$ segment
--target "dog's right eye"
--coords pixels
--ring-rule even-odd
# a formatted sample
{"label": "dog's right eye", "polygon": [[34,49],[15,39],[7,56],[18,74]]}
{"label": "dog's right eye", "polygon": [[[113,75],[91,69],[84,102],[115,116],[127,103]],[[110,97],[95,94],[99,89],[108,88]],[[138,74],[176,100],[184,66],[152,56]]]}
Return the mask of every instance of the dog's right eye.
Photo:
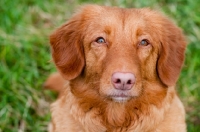
{"label": "dog's right eye", "polygon": [[144,39],[140,42],[141,47],[142,46],[148,46],[149,44],[148,40]]}
{"label": "dog's right eye", "polygon": [[105,39],[102,37],[98,37],[95,42],[99,43],[97,44],[102,44],[106,43]]}

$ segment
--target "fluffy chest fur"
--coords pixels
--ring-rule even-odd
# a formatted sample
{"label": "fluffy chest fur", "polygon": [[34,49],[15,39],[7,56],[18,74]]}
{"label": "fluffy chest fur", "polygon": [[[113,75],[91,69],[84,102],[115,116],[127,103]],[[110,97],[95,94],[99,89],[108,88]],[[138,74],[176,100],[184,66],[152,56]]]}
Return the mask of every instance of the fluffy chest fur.
{"label": "fluffy chest fur", "polygon": [[[141,132],[139,131],[146,132],[166,132],[170,131],[173,132],[180,131],[184,132],[186,127],[184,123],[184,111],[183,106],[178,98],[173,93],[173,87],[172,91],[168,92],[166,98],[162,102],[159,107],[155,105],[149,104],[147,102],[143,102],[139,103],[139,109],[135,110],[133,107],[132,109],[124,104],[114,103],[108,104],[104,106],[100,105],[96,107],[88,106],[93,108],[85,110],[82,108],[89,104],[80,104],[80,100],[76,100],[78,99],[70,92],[70,88],[66,90],[64,95],[60,98],[54,103],[52,105],[52,110],[51,108],[53,118],[52,123],[53,121],[53,127],[52,131],[54,130],[57,132],[65,131],[78,132]],[[169,120],[171,125],[167,125]],[[176,107],[176,109],[173,108]]]}

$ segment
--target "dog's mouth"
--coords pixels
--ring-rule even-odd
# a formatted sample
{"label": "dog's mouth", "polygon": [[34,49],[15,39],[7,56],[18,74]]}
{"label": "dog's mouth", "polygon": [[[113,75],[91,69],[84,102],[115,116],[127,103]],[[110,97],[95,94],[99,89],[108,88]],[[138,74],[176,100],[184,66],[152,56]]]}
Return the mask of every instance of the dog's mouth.
{"label": "dog's mouth", "polygon": [[136,87],[129,90],[122,90],[116,89],[112,87],[108,87],[108,89],[107,87],[105,91],[103,88],[100,88],[99,94],[100,92],[101,96],[109,100],[114,102],[125,103],[132,99],[134,99],[138,97],[139,95],[140,97],[141,91],[139,88],[141,87],[137,88]]}
{"label": "dog's mouth", "polygon": [[129,100],[132,96],[127,93],[122,92],[120,93],[116,93],[108,96],[114,101],[117,102],[125,102]]}

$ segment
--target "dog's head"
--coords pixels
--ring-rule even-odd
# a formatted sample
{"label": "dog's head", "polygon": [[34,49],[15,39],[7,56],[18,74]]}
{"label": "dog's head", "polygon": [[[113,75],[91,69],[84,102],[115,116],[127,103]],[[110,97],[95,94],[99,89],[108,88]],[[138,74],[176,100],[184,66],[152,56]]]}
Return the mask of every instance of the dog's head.
{"label": "dog's head", "polygon": [[[89,5],[84,7],[65,24],[56,30],[50,37],[50,41],[52,48],[52,55],[56,66],[64,78],[68,80],[76,81],[81,79],[90,91],[92,90],[102,97],[121,102],[128,100],[133,97],[137,97],[144,91],[147,85],[151,87],[162,86],[164,88],[175,85],[179,75],[184,59],[184,54],[186,43],[181,30],[165,17],[158,13],[149,9],[126,9],[111,7],[105,7],[93,5]],[[155,90],[157,88],[151,88]]]}

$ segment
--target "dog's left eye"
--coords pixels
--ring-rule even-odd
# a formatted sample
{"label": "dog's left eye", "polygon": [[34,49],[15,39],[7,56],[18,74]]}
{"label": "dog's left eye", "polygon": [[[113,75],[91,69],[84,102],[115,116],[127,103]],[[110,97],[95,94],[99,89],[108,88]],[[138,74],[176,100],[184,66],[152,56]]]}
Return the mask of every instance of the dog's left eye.
{"label": "dog's left eye", "polygon": [[102,37],[100,37],[96,39],[96,42],[100,44],[106,43],[105,39]]}
{"label": "dog's left eye", "polygon": [[144,39],[140,42],[141,47],[142,46],[148,46],[149,44],[148,40]]}

